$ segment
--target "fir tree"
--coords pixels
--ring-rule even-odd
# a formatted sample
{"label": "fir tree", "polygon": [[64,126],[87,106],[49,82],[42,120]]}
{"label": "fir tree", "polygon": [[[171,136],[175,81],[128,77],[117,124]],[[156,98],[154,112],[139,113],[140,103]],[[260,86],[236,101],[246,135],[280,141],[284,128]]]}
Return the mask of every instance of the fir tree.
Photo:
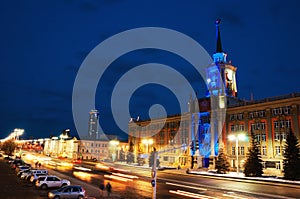
{"label": "fir tree", "polygon": [[123,149],[122,147],[119,153],[119,159],[121,162],[125,161],[125,153]]}
{"label": "fir tree", "polygon": [[247,159],[244,166],[244,172],[245,176],[250,177],[261,177],[263,173],[263,169],[261,157],[260,150],[256,141],[255,136],[253,130],[251,133],[251,145],[249,151],[249,152],[247,155]]}
{"label": "fir tree", "polygon": [[[150,155],[149,160],[149,167],[152,167],[154,163],[154,153],[156,152],[156,148],[154,147],[153,146],[153,150]],[[156,166],[159,167],[160,166],[160,162],[159,159],[156,159]]]}
{"label": "fir tree", "polygon": [[128,163],[133,163],[134,161],[134,156],[133,151],[134,153],[134,145],[132,141],[130,141],[129,145],[129,149],[127,154],[126,161]]}
{"label": "fir tree", "polygon": [[290,128],[290,130],[287,135],[285,146],[285,151],[284,155],[283,166],[284,178],[286,179],[293,180],[300,179],[300,169],[299,171],[300,165],[300,153],[299,144],[297,138]]}
{"label": "fir tree", "polygon": [[224,152],[223,148],[220,148],[219,151],[219,155],[218,155],[216,163],[215,168],[219,174],[224,174],[228,172],[229,170],[229,163],[227,157],[227,156]]}
{"label": "fir tree", "polygon": [[137,161],[139,166],[143,166],[145,163],[144,158],[141,157],[141,156],[143,152],[142,148],[139,144],[138,148],[138,152]]}

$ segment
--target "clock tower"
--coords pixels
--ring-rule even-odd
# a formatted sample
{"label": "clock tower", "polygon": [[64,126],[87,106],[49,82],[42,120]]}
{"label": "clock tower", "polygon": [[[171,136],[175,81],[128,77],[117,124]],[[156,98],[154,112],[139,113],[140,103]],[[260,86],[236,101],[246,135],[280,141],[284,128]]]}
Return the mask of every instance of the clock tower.
{"label": "clock tower", "polygon": [[206,96],[208,97],[211,95],[220,95],[222,91],[223,92],[224,92],[222,88],[224,88],[226,97],[231,97],[235,98],[237,97],[237,93],[236,72],[237,68],[231,64],[231,61],[227,62],[227,53],[224,52],[222,48],[221,38],[220,31],[220,19],[215,20],[216,30],[216,51],[213,55],[213,58],[214,62],[212,65],[208,66],[206,70],[207,79],[207,84],[209,92],[208,92]]}

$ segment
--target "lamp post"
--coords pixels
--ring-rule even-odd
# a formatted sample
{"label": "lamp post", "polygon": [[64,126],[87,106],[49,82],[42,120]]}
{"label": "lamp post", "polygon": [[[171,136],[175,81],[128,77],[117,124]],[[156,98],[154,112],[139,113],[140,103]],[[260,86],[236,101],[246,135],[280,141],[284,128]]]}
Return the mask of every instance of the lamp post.
{"label": "lamp post", "polygon": [[237,175],[239,175],[239,164],[238,149],[239,145],[238,141],[240,140],[241,141],[245,140],[245,134],[241,133],[240,134],[234,135],[233,134],[228,136],[228,137],[230,141],[235,141],[236,143],[236,147],[235,145],[236,151],[235,149],[236,153],[235,151],[236,155],[236,163]]}
{"label": "lamp post", "polygon": [[111,153],[113,162],[116,160],[117,154],[118,150],[117,152],[118,149],[117,148],[119,144],[119,141],[117,140],[112,140],[108,143],[111,145],[112,149],[111,148],[112,152],[112,155]]}
{"label": "lamp post", "polygon": [[149,153],[149,145],[152,145],[153,143],[153,139],[143,139],[142,142],[145,146],[146,144],[146,152]]}

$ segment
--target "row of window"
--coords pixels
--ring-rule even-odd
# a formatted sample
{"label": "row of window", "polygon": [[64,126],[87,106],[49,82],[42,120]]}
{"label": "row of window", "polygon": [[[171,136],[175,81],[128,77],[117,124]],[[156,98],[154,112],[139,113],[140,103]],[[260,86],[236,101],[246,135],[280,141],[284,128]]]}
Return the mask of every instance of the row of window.
{"label": "row of window", "polygon": [[278,120],[274,121],[274,127],[275,129],[280,128],[290,128],[291,126],[291,120]]}
{"label": "row of window", "polygon": [[188,128],[189,126],[189,122],[187,121],[182,121],[181,124],[181,126],[179,121],[175,121],[177,122],[167,122],[166,124],[162,123],[161,123],[145,126],[131,127],[129,128],[130,132],[141,131],[151,131],[149,130],[157,131],[163,129],[178,129],[179,127],[180,126],[182,128]]}
{"label": "row of window", "polygon": [[287,107],[281,107],[272,109],[272,115],[275,116],[284,114],[287,115],[291,114],[291,107],[289,106],[285,106]]}
{"label": "row of window", "polygon": [[244,124],[235,124],[237,125],[232,125],[230,126],[231,130],[231,132],[234,132],[245,131],[245,127]]}
{"label": "row of window", "polygon": [[[282,128],[290,128],[291,126],[291,120],[277,120],[273,122],[274,126],[275,129]],[[265,122],[256,122],[251,124],[251,130],[265,130],[266,128],[266,126]],[[233,124],[230,126],[231,132],[245,131],[245,127],[244,124]]]}
{"label": "row of window", "polygon": [[[275,155],[280,156],[278,155],[283,155],[285,152],[285,148],[282,146],[275,146]],[[242,147],[238,147],[238,155],[245,155],[245,150],[244,146],[240,146]],[[262,146],[261,149],[261,155],[266,156],[267,154],[267,148],[266,146]],[[232,146],[231,151],[231,155],[236,155],[236,147],[234,146]],[[249,152],[249,147],[248,150]]]}
{"label": "row of window", "polygon": [[92,143],[83,143],[83,146],[90,147],[88,146],[95,147],[105,147],[105,148],[109,145],[106,143],[101,143],[103,144],[99,143],[94,143],[96,144]]}
{"label": "row of window", "polygon": [[[272,115],[275,116],[286,114],[284,115],[290,115],[291,113],[291,106],[284,106],[286,107],[273,108],[272,111]],[[266,117],[266,111],[264,110],[261,110],[257,111],[249,112],[249,119],[260,118],[262,118]],[[237,114],[231,114],[229,117],[230,121],[237,120],[242,120],[244,119],[244,115],[243,113],[239,113]]]}
{"label": "row of window", "polygon": [[[97,150],[95,150],[91,149],[90,152],[90,153],[105,153],[108,151],[104,150],[95,149]],[[89,153],[89,150],[88,149],[84,150],[86,149],[82,149],[82,153]],[[101,152],[101,151],[102,151],[103,152]]]}
{"label": "row of window", "polygon": [[252,123],[251,126],[251,130],[264,130],[266,125],[265,126],[265,122],[255,122],[257,123]]}

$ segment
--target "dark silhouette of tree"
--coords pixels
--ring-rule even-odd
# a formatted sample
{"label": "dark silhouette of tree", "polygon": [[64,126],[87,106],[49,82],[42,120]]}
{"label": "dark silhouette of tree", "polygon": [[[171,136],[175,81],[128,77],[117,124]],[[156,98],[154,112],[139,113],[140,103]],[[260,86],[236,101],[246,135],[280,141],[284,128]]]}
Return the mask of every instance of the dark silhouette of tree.
{"label": "dark silhouette of tree", "polygon": [[11,156],[16,148],[17,146],[13,140],[8,140],[6,141],[2,144],[1,149],[2,150],[6,153],[4,154]]}
{"label": "dark silhouette of tree", "polygon": [[138,146],[138,152],[137,161],[139,166],[143,166],[145,163],[144,157],[143,159],[141,156],[143,153],[142,147],[139,145]]}
{"label": "dark silhouette of tree", "polygon": [[122,147],[119,153],[119,161],[123,162],[124,160],[125,162],[125,153]]}
{"label": "dark silhouette of tree", "polygon": [[300,154],[299,143],[297,138],[290,128],[286,138],[285,149],[283,164],[284,179],[293,180],[300,179]]}
{"label": "dark silhouette of tree", "polygon": [[229,167],[230,165],[228,161],[227,156],[224,152],[223,148],[220,148],[219,151],[219,155],[218,155],[216,163],[215,168],[219,174],[224,174],[228,172],[229,171]]}
{"label": "dark silhouette of tree", "polygon": [[128,163],[133,163],[134,161],[134,145],[132,141],[130,141],[129,145],[129,149],[127,154],[126,161]]}
{"label": "dark silhouette of tree", "polygon": [[[150,154],[149,159],[149,167],[152,167],[154,164],[154,153],[156,152],[156,148],[154,147],[153,146],[153,150]],[[160,165],[160,163],[159,159],[156,159],[156,166],[159,167]]]}
{"label": "dark silhouette of tree", "polygon": [[245,176],[250,177],[261,177],[263,173],[263,169],[260,151],[260,149],[258,146],[258,144],[255,138],[255,135],[253,131],[251,131],[251,144],[244,167],[244,172]]}

